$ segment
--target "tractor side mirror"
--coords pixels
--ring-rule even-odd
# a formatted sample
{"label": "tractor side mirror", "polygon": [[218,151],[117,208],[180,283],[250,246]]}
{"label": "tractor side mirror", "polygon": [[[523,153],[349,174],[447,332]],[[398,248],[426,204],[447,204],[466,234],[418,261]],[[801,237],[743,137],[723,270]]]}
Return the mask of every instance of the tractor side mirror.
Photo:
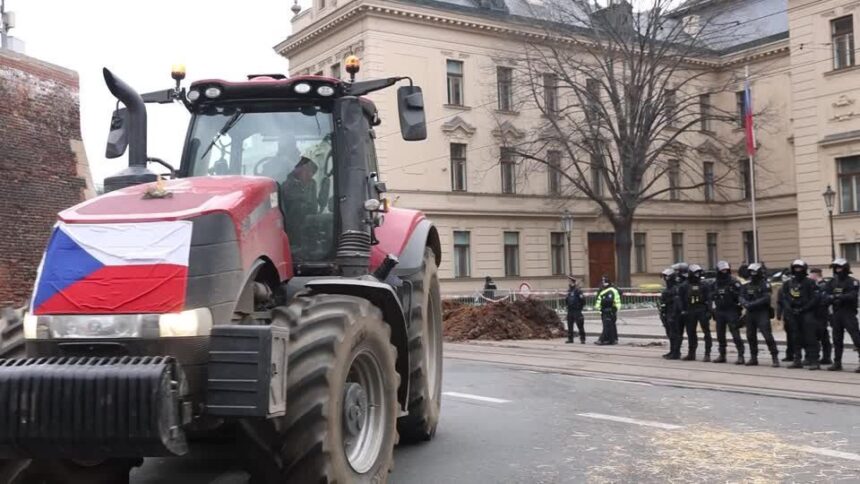
{"label": "tractor side mirror", "polygon": [[411,85],[409,86],[402,86],[398,88],[397,94],[401,133],[404,140],[409,141],[418,141],[427,139],[427,131],[424,107],[423,95],[420,87]]}
{"label": "tractor side mirror", "polygon": [[118,108],[112,114],[106,148],[105,156],[110,159],[121,157],[125,152],[128,146],[128,133],[126,129],[127,123],[127,108]]}

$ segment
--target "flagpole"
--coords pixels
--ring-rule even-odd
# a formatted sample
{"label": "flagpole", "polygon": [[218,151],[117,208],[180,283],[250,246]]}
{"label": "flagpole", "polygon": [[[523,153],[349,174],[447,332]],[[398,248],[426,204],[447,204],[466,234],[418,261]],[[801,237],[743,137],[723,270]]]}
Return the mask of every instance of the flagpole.
{"label": "flagpole", "polygon": [[[752,150],[748,150],[749,158],[750,188],[753,240],[753,262],[759,262],[757,227],[756,198],[756,191],[754,163],[754,155]],[[745,67],[745,75],[747,87],[751,91],[749,85],[749,68],[747,64]],[[752,141],[753,150],[755,147],[754,128],[750,125],[748,133],[752,133]],[[749,96],[750,105],[745,108],[752,113],[751,98],[751,92]],[[752,116],[748,116],[746,122],[752,122]]]}

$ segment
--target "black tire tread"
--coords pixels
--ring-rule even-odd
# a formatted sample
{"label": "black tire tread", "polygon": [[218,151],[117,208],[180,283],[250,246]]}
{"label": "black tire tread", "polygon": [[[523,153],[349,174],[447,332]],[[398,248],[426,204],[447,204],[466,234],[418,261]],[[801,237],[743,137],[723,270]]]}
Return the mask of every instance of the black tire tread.
{"label": "black tire tread", "polygon": [[[428,376],[424,364],[425,345],[422,320],[425,290],[425,279],[433,280],[438,270],[436,265],[435,254],[428,246],[425,250],[423,269],[409,278],[412,284],[411,305],[411,319],[408,332],[408,345],[410,352],[410,391],[408,409],[408,414],[398,420],[398,430],[401,443],[413,443],[431,440],[434,435],[438,420],[438,412],[432,410],[427,400],[429,392],[428,385]],[[441,360],[436,366],[441,371]]]}
{"label": "black tire tread", "polygon": [[[337,482],[330,464],[332,449],[326,447],[327,425],[333,402],[329,402],[329,371],[336,365],[337,347],[344,340],[349,325],[356,324],[357,319],[362,316],[375,315],[381,320],[380,310],[365,300],[349,296],[325,295],[321,296],[299,296],[287,308],[297,310],[293,313],[277,307],[272,322],[287,321],[290,325],[290,354],[288,362],[287,393],[290,399],[278,450],[283,475],[287,482],[317,483]],[[393,462],[393,445],[384,458]],[[396,349],[390,344],[391,361],[395,360]]]}

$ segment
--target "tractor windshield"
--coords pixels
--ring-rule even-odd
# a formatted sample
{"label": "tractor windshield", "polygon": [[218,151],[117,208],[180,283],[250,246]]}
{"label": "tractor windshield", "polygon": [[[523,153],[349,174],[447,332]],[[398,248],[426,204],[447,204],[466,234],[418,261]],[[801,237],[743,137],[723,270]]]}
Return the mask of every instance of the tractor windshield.
{"label": "tractor windshield", "polygon": [[296,106],[267,103],[207,107],[194,117],[185,158],[187,164],[185,172],[189,176],[248,175],[270,177],[279,184],[281,205],[294,263],[328,261],[331,257],[334,244],[333,188],[332,117],[330,109],[323,106]]}

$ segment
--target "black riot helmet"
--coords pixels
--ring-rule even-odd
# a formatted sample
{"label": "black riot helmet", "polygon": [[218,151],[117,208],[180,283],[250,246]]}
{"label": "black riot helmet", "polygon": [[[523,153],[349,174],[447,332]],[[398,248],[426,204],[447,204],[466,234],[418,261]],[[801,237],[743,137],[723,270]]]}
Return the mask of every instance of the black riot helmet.
{"label": "black riot helmet", "polygon": [[675,272],[676,279],[681,280],[686,280],[689,274],[689,265],[685,262],[678,262],[672,266]]}
{"label": "black riot helmet", "polygon": [[747,270],[749,275],[751,279],[756,280],[760,280],[764,275],[764,268],[763,264],[757,262],[748,265]]}
{"label": "black riot helmet", "polygon": [[728,279],[731,275],[731,267],[730,263],[724,260],[722,260],[717,262],[717,277],[721,279]]}
{"label": "black riot helmet", "polygon": [[842,258],[837,258],[833,260],[830,267],[833,271],[833,276],[840,278],[844,278],[848,276],[851,272],[849,263],[846,259]]}
{"label": "black riot helmet", "polygon": [[697,264],[693,264],[689,266],[690,279],[694,281],[698,281],[702,279],[704,272],[703,268]]}
{"label": "black riot helmet", "polygon": [[805,278],[808,274],[808,264],[804,261],[800,259],[797,259],[792,262],[790,267],[792,275],[796,278],[800,279]]}

